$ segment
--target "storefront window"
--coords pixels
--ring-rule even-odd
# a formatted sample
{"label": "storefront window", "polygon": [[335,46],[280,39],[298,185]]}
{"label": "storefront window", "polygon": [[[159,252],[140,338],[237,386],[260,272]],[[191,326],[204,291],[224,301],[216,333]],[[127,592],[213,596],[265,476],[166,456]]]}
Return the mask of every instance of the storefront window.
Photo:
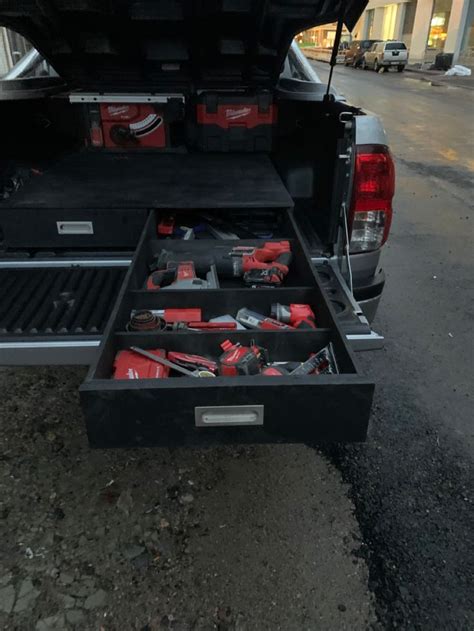
{"label": "storefront window", "polygon": [[435,0],[428,39],[428,48],[443,49],[447,34],[450,12],[451,10],[452,0]]}

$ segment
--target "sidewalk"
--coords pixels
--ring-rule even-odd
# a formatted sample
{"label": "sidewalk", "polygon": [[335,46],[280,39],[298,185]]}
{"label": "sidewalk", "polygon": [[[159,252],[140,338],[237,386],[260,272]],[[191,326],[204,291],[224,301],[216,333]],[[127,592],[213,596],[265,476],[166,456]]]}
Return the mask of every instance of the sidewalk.
{"label": "sidewalk", "polygon": [[445,71],[424,69],[418,67],[413,65],[407,65],[405,69],[408,78],[414,78],[431,83],[434,86],[442,86],[447,85],[474,90],[474,72],[469,76],[446,76]]}

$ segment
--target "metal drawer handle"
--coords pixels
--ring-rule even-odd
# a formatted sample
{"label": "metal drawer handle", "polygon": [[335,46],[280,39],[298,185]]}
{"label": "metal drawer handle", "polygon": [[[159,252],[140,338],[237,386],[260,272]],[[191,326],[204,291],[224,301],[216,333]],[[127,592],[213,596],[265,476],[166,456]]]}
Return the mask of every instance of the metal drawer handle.
{"label": "metal drawer handle", "polygon": [[94,234],[93,222],[89,221],[56,221],[57,226],[58,234],[63,235],[87,235]]}
{"label": "metal drawer handle", "polygon": [[256,405],[254,406],[221,406],[199,407],[195,407],[195,423],[197,427],[235,426],[256,426],[263,425],[264,415],[264,405]]}

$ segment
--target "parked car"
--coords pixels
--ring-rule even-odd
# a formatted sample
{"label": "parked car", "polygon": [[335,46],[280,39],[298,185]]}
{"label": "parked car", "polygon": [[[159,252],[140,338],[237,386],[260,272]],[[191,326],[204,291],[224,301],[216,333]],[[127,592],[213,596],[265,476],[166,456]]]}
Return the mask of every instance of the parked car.
{"label": "parked car", "polygon": [[[0,365],[90,364],[80,394],[90,444],[97,447],[279,442],[356,441],[366,437],[374,386],[372,379],[360,374],[352,351],[380,347],[382,340],[370,327],[385,283],[379,260],[391,226],[394,168],[383,126],[378,118],[343,100],[333,88],[329,93],[295,43],[290,46],[287,34],[333,18],[332,3],[307,2],[295,12],[292,2],[262,4],[257,16],[252,3],[219,3],[210,9],[201,2],[192,17],[204,28],[197,45],[185,3],[121,1],[118,15],[115,4],[89,0],[74,7],[66,0],[56,0],[53,20],[45,19],[44,7],[25,0],[0,0],[0,23],[12,23],[31,40],[60,76],[51,97],[51,78],[9,79],[10,89],[0,91],[0,112],[3,122],[0,169],[6,183],[0,196]],[[347,27],[352,28],[366,5],[362,0],[346,0]],[[247,328],[237,327],[240,311],[247,312]],[[173,37],[169,37],[168,11],[173,23]]]}
{"label": "parked car", "polygon": [[345,52],[344,64],[347,66],[351,65],[355,68],[360,67],[361,63],[364,53],[372,47],[374,43],[378,42],[381,40],[373,39],[367,39],[363,40],[355,40],[351,42]]}
{"label": "parked car", "polygon": [[396,67],[398,72],[402,72],[406,65],[408,58],[408,53],[406,45],[402,42],[398,41],[386,41],[375,43],[369,50],[364,53],[361,63],[362,69],[373,69],[377,72],[381,69],[387,70],[391,67]]}

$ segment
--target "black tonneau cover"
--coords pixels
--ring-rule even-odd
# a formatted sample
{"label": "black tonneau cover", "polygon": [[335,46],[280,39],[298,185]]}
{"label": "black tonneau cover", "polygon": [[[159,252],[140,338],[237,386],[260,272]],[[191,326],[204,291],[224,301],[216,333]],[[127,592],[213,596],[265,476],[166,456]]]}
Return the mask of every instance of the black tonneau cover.
{"label": "black tonneau cover", "polygon": [[191,91],[201,88],[249,87],[270,88],[275,85],[292,38],[299,32],[312,26],[336,21],[344,4],[345,25],[351,30],[367,4],[367,0],[0,0],[0,23],[21,33],[29,39],[71,86],[86,90],[128,92],[141,91]]}

